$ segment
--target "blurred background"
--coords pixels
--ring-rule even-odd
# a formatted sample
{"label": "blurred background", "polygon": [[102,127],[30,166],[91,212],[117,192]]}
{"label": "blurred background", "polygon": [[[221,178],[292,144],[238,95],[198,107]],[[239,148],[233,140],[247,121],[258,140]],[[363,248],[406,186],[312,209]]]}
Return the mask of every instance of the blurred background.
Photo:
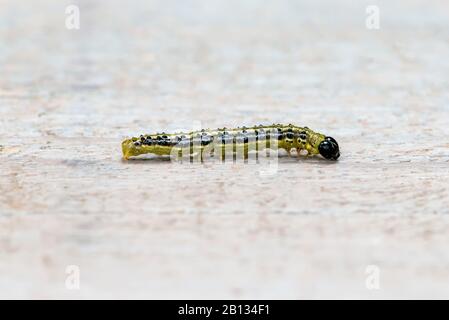
{"label": "blurred background", "polygon": [[[220,0],[200,1],[100,1],[0,0],[0,298],[265,298],[398,298],[449,297],[448,217],[449,107],[449,2],[436,0],[350,1],[285,1]],[[122,162],[119,142],[126,137],[181,128],[237,126],[274,123],[295,123],[332,136],[339,141],[343,155],[336,164],[315,159],[280,159],[276,174],[261,178],[257,167],[242,164],[177,166],[169,162]]]}

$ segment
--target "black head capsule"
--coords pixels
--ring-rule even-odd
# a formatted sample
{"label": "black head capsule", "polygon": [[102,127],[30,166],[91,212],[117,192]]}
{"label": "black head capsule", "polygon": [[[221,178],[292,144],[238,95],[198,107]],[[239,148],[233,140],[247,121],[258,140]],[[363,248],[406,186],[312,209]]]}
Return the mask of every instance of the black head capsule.
{"label": "black head capsule", "polygon": [[336,160],[340,157],[338,142],[337,144],[336,140],[331,137],[325,137],[325,140],[321,142],[318,148],[320,154],[325,158],[331,160]]}

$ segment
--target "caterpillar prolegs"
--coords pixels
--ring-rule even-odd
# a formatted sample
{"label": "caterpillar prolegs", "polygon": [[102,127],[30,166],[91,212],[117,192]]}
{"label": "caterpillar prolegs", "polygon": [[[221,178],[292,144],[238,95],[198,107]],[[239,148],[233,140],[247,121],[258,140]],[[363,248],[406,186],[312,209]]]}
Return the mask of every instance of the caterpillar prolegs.
{"label": "caterpillar prolegs", "polygon": [[307,151],[307,155],[320,155],[326,159],[337,160],[340,156],[338,143],[331,137],[315,132],[307,127],[299,127],[291,124],[287,125],[274,124],[266,126],[262,125],[250,127],[243,127],[235,129],[229,129],[225,128],[213,130],[202,130],[185,133],[179,133],[169,134],[163,133],[147,134],[127,139],[122,142],[123,159],[128,159],[146,154],[153,154],[159,156],[173,156],[177,157],[199,155],[201,159],[206,156],[223,158],[228,154],[241,152],[246,159],[251,151],[257,153],[269,149],[285,149],[289,155],[295,148],[299,156],[302,150]]}

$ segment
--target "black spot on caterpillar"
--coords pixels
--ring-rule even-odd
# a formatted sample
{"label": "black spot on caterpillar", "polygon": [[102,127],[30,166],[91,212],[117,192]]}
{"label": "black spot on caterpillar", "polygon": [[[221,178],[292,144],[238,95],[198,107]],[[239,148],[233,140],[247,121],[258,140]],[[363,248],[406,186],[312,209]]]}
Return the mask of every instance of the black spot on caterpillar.
{"label": "black spot on caterpillar", "polygon": [[186,133],[176,133],[172,134],[160,133],[141,135],[139,138],[135,137],[122,141],[123,159],[129,159],[144,154],[154,154],[159,156],[168,155],[189,155],[200,154],[202,160],[204,154],[212,155],[217,154],[223,158],[226,152],[237,153],[240,149],[246,159],[250,151],[260,152],[266,149],[276,148],[285,150],[289,153],[295,148],[299,157],[301,150],[306,150],[308,155],[320,155],[326,159],[337,160],[340,156],[338,143],[331,137],[315,132],[307,127],[299,127],[291,124],[287,125],[274,124],[266,126],[262,125],[232,129],[225,128],[213,130],[203,130]]}

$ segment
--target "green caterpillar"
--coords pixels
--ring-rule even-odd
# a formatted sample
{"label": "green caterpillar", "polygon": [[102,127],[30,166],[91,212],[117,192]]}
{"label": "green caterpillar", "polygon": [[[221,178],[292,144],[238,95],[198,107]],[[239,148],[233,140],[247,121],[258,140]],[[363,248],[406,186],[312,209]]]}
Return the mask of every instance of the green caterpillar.
{"label": "green caterpillar", "polygon": [[164,133],[149,134],[124,140],[122,144],[123,158],[128,159],[144,154],[154,154],[159,156],[170,155],[186,155],[200,154],[201,158],[205,155],[212,155],[217,154],[223,158],[228,150],[235,153],[241,150],[246,159],[249,151],[260,151],[272,148],[285,149],[289,155],[292,149],[296,149],[298,156],[301,150],[306,150],[308,155],[320,155],[326,159],[337,160],[340,155],[338,143],[333,138],[314,131],[306,127],[300,127],[292,125],[273,124],[268,126],[263,125],[233,129],[202,130],[185,133],[168,134]]}

